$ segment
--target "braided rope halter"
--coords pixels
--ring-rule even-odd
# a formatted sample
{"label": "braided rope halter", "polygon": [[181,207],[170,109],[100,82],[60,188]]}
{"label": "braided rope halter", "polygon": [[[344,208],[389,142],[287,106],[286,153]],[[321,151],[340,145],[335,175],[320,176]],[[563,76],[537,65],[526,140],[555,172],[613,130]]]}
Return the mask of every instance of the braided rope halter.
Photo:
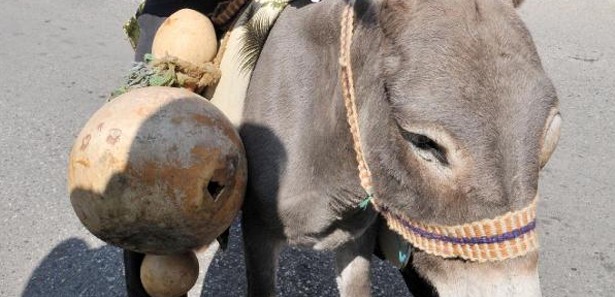
{"label": "braided rope halter", "polygon": [[535,230],[536,224],[536,207],[538,196],[534,199],[530,205],[518,211],[510,212],[492,219],[487,219],[460,225],[450,226],[426,224],[413,220],[391,208],[387,207],[375,194],[371,173],[364,156],[362,148],[350,51],[354,32],[354,8],[355,0],[348,0],[343,12],[341,24],[340,49],[341,82],[348,123],[350,128],[357,160],[361,185],[368,195],[367,202],[372,204],[376,211],[385,217],[389,227],[417,248],[430,254],[446,258],[460,258],[471,261],[484,262],[502,261],[525,255],[538,249],[537,235]]}

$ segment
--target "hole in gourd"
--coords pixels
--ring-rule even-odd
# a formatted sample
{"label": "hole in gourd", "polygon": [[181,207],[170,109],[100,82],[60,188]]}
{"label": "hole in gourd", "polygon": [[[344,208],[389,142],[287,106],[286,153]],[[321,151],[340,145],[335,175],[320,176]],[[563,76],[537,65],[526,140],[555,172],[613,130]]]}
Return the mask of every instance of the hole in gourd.
{"label": "hole in gourd", "polygon": [[209,182],[207,186],[207,190],[215,202],[216,201],[217,201],[224,189],[224,185],[223,185],[213,180]]}

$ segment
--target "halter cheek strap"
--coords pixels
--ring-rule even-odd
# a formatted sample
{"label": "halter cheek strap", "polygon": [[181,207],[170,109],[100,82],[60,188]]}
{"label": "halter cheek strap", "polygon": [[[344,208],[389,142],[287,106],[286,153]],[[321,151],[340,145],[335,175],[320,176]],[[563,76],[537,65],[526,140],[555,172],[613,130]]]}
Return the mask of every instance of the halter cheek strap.
{"label": "halter cheek strap", "polygon": [[369,203],[385,218],[390,229],[396,232],[415,247],[430,254],[446,258],[460,258],[471,261],[483,262],[490,261],[501,261],[525,255],[538,249],[537,235],[535,230],[536,224],[536,210],[537,196],[530,205],[523,209],[505,214],[496,218],[473,222],[461,225],[449,226],[426,224],[418,222],[389,207],[375,195],[373,188],[372,175],[364,157],[361,141],[350,51],[352,43],[354,28],[354,0],[349,0],[343,11],[341,24],[340,47],[340,77],[344,101],[357,160],[361,185],[367,193],[367,198],[364,202],[365,206]]}

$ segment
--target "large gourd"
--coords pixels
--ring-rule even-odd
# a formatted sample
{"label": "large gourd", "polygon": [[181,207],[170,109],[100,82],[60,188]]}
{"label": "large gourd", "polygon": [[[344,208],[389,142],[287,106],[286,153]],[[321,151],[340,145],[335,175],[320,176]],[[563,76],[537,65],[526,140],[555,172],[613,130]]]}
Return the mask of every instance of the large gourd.
{"label": "large gourd", "polygon": [[199,248],[210,243],[229,226],[242,204],[247,176],[245,153],[239,137],[233,126],[219,110],[203,98],[185,89],[161,87],[149,87],[131,91],[106,104],[92,116],[78,136],[70,155],[68,180],[71,202],[78,217],[90,232],[106,242],[134,251],[151,254],[177,254]]}

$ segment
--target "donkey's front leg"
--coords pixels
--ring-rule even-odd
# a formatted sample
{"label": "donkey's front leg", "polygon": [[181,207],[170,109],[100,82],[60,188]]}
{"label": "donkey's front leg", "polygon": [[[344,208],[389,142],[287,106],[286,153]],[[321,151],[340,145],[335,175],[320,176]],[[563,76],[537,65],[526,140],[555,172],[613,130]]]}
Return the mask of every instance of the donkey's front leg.
{"label": "donkey's front leg", "polygon": [[337,280],[339,290],[342,297],[367,297],[371,296],[370,268],[371,256],[374,249],[376,238],[376,228],[370,227],[362,236],[355,240],[347,243],[336,250],[336,258]]}
{"label": "donkey's front leg", "polygon": [[243,232],[245,257],[248,288],[247,297],[275,297],[275,283],[276,271],[279,253],[282,246],[282,241],[278,239],[267,231],[262,222],[258,220],[254,220],[252,215],[246,210],[243,214],[242,228]]}

